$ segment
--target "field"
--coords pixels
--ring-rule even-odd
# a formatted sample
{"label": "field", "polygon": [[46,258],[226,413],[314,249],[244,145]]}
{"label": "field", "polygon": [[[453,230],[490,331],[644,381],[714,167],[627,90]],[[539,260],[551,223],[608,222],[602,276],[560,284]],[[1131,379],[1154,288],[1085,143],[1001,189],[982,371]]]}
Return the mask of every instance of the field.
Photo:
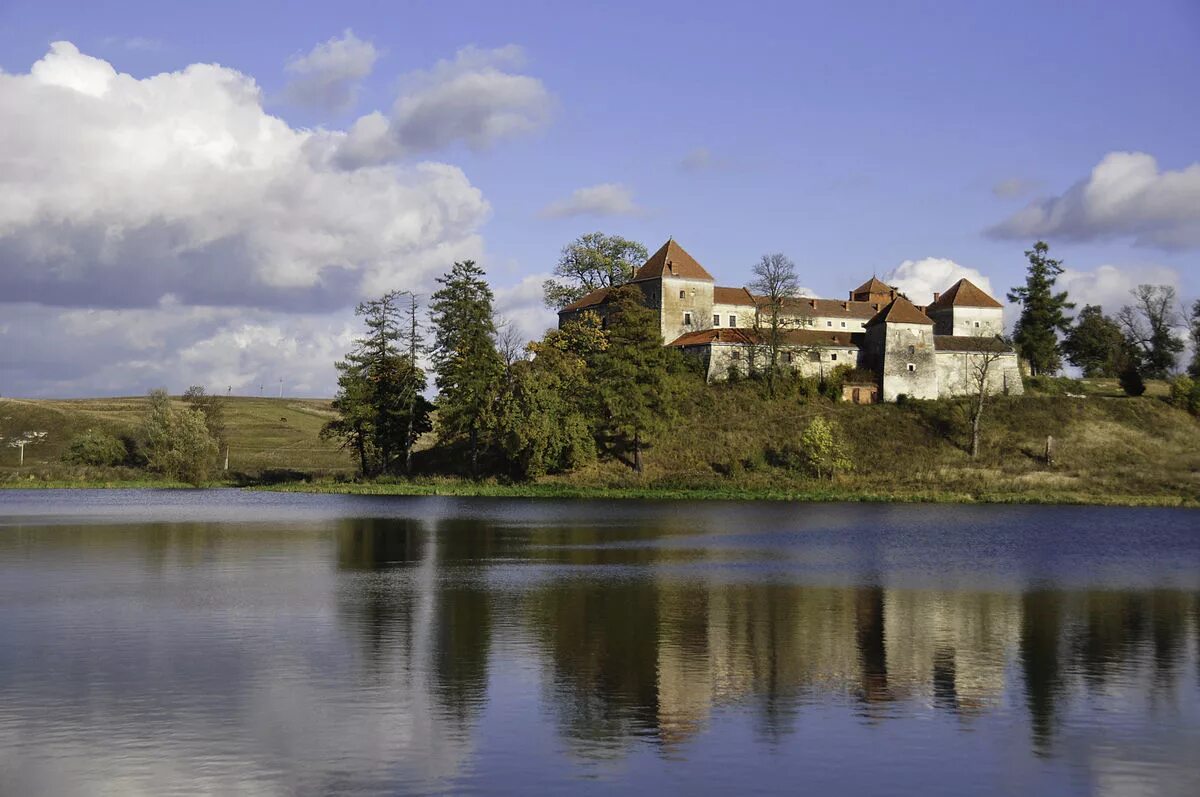
{"label": "field", "polygon": [[[329,400],[320,399],[222,397],[229,443],[229,471],[255,474],[268,470],[284,469],[331,474],[354,472],[351,457],[332,443],[319,438],[320,427],[332,416]],[[118,435],[135,433],[147,408],[147,399],[143,397],[124,398],[48,400],[0,399],[0,458],[0,480],[17,472],[19,452],[6,443],[13,437],[27,431],[46,431],[44,443],[25,447],[25,469],[69,479],[69,474],[62,472],[61,457],[74,436],[93,427]]]}

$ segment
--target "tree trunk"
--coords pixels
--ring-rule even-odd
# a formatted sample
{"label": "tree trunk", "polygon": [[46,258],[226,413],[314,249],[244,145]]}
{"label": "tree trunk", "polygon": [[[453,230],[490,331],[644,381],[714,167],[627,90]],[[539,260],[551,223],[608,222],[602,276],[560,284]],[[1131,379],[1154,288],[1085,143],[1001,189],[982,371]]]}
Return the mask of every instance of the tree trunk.
{"label": "tree trunk", "polygon": [[365,448],[365,442],[361,428],[357,428],[356,431],[355,445],[359,456],[360,464],[360,473],[364,476],[368,475],[367,471],[368,467]]}
{"label": "tree trunk", "polygon": [[476,428],[472,427],[469,434],[470,458],[470,468],[472,478],[477,478],[478,472],[478,436]]}
{"label": "tree trunk", "polygon": [[981,418],[984,410],[984,399],[981,394],[975,406],[972,421],[972,435],[970,456],[975,459],[978,455],[979,449]]}
{"label": "tree trunk", "polygon": [[639,434],[635,433],[633,443],[633,459],[635,472],[640,475],[643,473],[642,450]]}

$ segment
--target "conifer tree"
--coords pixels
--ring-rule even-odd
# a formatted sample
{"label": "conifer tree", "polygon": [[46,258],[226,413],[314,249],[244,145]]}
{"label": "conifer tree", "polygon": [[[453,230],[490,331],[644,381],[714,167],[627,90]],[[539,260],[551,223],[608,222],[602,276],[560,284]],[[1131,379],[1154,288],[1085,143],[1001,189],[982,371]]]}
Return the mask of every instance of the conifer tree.
{"label": "conifer tree", "polygon": [[464,440],[468,447],[471,475],[478,476],[479,457],[495,426],[495,402],[504,372],[504,365],[495,343],[496,328],[493,312],[493,294],[485,279],[485,272],[473,261],[455,262],[449,273],[437,279],[442,287],[432,295],[431,314],[435,330],[433,356],[436,376],[439,438],[444,442]]}
{"label": "conifer tree", "polygon": [[672,414],[670,351],[664,347],[656,314],[644,306],[641,291],[635,286],[623,286],[612,293],[607,330],[608,340],[606,350],[597,354],[594,383],[599,430],[632,454],[632,467],[639,475],[643,470],[642,453],[656,434],[666,426]]}
{"label": "conifer tree", "polygon": [[1025,285],[1012,289],[1008,294],[1009,301],[1021,303],[1022,311],[1014,331],[1013,341],[1019,354],[1029,363],[1032,375],[1054,374],[1061,366],[1061,357],[1057,334],[1068,330],[1069,320],[1065,313],[1075,306],[1067,300],[1067,292],[1054,293],[1056,279],[1063,271],[1061,261],[1048,257],[1049,246],[1044,242],[1038,241],[1031,250],[1024,251],[1029,263]]}
{"label": "conifer tree", "polygon": [[1192,303],[1189,321],[1189,336],[1192,344],[1191,361],[1187,372],[1195,379],[1200,380],[1200,298]]}

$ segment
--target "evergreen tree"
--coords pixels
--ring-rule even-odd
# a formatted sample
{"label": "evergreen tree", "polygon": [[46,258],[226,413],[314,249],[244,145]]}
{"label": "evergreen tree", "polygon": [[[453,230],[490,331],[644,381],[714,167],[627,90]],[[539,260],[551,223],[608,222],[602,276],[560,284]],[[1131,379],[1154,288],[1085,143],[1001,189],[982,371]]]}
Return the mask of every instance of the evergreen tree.
{"label": "evergreen tree", "polygon": [[543,284],[545,306],[553,309],[560,309],[594,290],[619,286],[631,280],[636,269],[647,260],[647,251],[643,244],[617,236],[596,232],[583,235],[563,248],[559,260],[554,269],[556,279],[546,280]]}
{"label": "evergreen tree", "polygon": [[1192,305],[1189,323],[1189,335],[1192,346],[1192,355],[1188,373],[1195,379],[1200,380],[1200,299],[1196,299]]}
{"label": "evergreen tree", "polygon": [[484,278],[486,273],[471,260],[455,263],[450,271],[437,280],[443,286],[433,294],[431,309],[435,331],[433,355],[436,376],[439,438],[444,442],[463,440],[467,443],[472,475],[478,475],[479,457],[495,427],[495,403],[504,373],[504,364],[496,347],[496,327],[493,314],[493,293]]}
{"label": "evergreen tree", "polygon": [[642,293],[634,286],[623,286],[612,293],[607,331],[608,339],[607,348],[596,356],[594,386],[599,430],[612,441],[632,453],[632,467],[639,475],[643,470],[642,453],[656,434],[664,428],[673,414],[671,382],[671,351],[663,346],[657,314],[643,305]]}
{"label": "evergreen tree", "polygon": [[1063,271],[1061,261],[1048,257],[1049,246],[1044,242],[1038,241],[1031,250],[1024,251],[1029,263],[1025,285],[1012,289],[1008,294],[1009,301],[1021,303],[1022,311],[1015,328],[1013,341],[1019,354],[1029,363],[1032,375],[1053,374],[1062,366],[1057,334],[1067,331],[1069,322],[1065,312],[1075,307],[1067,299],[1067,292],[1054,293],[1055,280]]}
{"label": "evergreen tree", "polygon": [[325,425],[322,435],[337,439],[357,453],[362,474],[409,472],[411,450],[419,435],[430,428],[429,414],[431,406],[422,394],[426,386],[425,374],[416,363],[422,344],[416,319],[417,299],[409,293],[409,324],[405,321],[399,298],[408,292],[392,291],[377,299],[361,303],[356,309],[368,330],[365,336],[356,340],[354,349],[336,366],[339,372],[338,389],[333,405],[339,416]]}
{"label": "evergreen tree", "polygon": [[1115,378],[1120,370],[1124,353],[1125,338],[1119,325],[1112,319],[1104,315],[1101,306],[1087,304],[1077,317],[1065,336],[1062,347],[1068,362],[1082,370],[1086,378]]}

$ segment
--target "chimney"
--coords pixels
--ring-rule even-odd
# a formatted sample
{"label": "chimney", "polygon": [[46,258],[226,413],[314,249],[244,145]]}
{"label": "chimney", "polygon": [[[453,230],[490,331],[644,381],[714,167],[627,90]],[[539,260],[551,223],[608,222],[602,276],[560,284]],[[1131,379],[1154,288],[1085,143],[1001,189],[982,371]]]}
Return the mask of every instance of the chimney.
{"label": "chimney", "polygon": [[852,291],[850,292],[849,293],[849,299],[853,301],[855,299],[855,295],[853,291]]}
{"label": "chimney", "polygon": [[936,303],[939,299],[941,294],[938,292],[934,292],[933,295],[933,302]]}

